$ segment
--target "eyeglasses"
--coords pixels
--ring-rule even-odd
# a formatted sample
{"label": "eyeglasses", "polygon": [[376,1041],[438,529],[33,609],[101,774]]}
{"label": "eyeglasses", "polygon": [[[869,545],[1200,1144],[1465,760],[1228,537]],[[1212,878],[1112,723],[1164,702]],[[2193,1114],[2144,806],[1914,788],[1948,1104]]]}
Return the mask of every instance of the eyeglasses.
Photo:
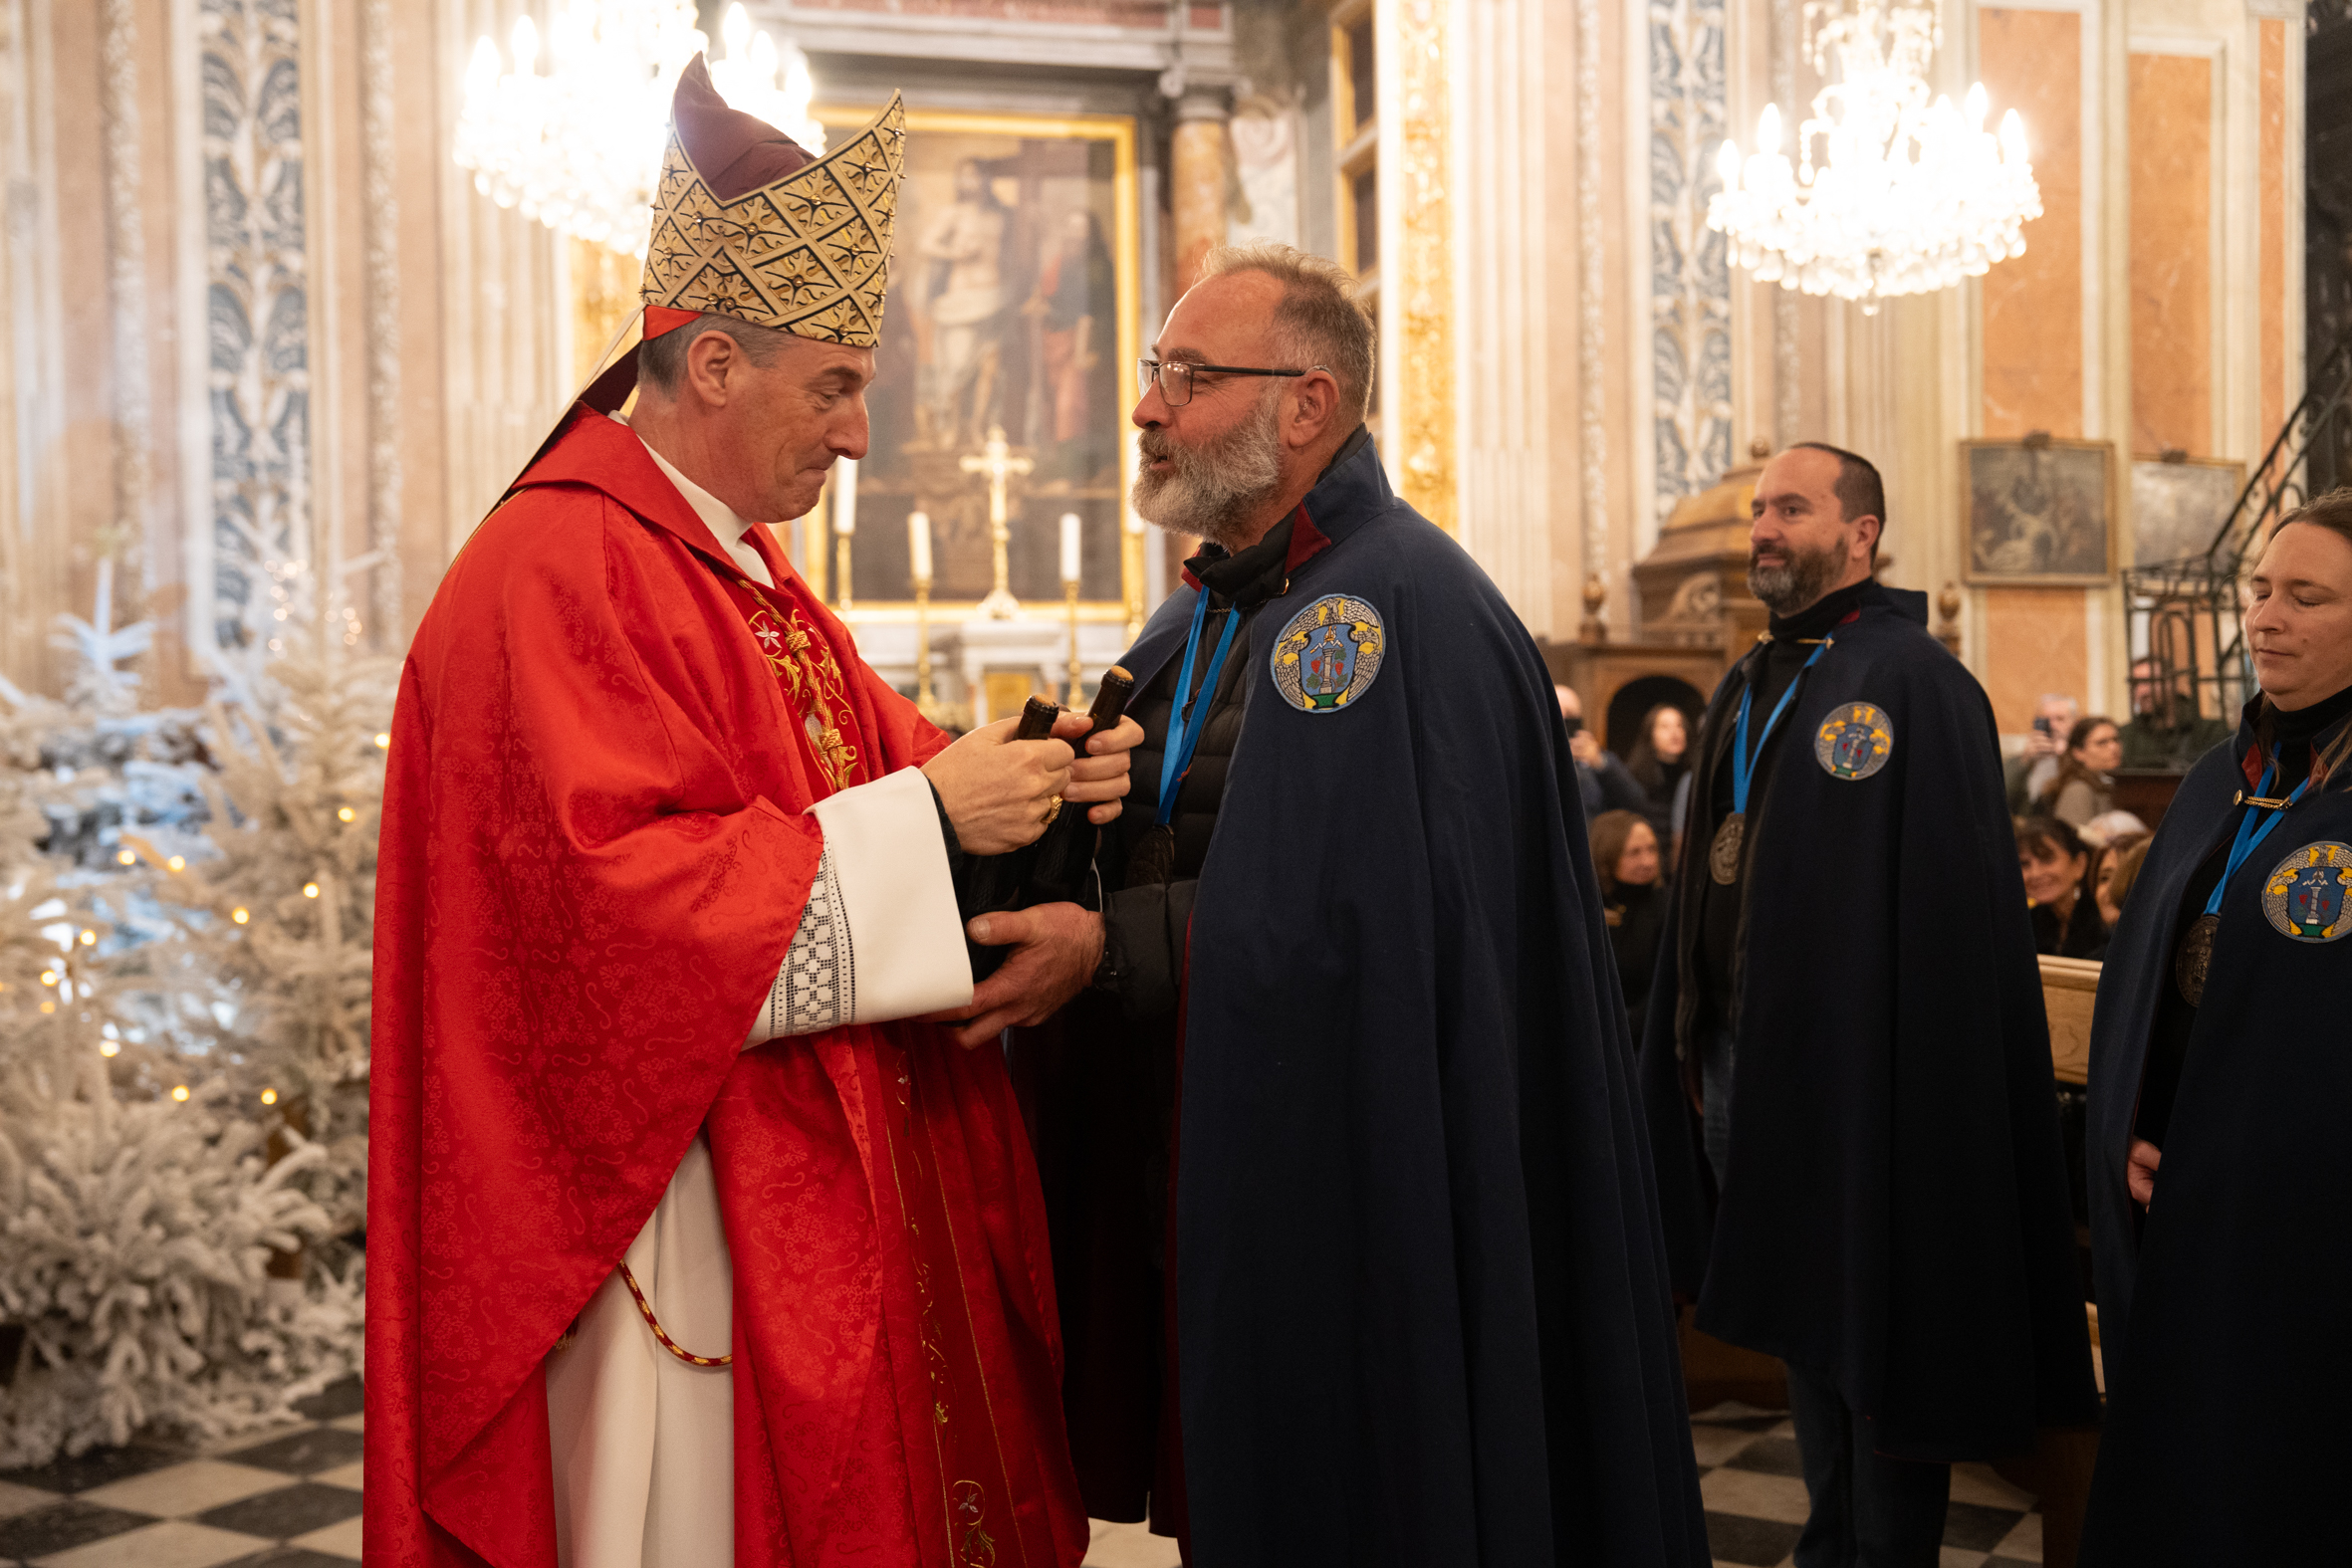
{"label": "eyeglasses", "polygon": [[1138,392],[1147,393],[1156,380],[1164,401],[1171,407],[1185,406],[1193,396],[1195,375],[1201,373],[1252,376],[1297,377],[1328,367],[1317,365],[1302,370],[1188,363],[1141,358],[1136,361]]}

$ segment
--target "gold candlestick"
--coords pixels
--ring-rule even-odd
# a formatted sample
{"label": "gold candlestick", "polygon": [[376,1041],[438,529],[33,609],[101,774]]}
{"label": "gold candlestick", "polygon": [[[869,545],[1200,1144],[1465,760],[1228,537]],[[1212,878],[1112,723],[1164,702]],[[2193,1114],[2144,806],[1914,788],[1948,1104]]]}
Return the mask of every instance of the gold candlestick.
{"label": "gold candlestick", "polygon": [[851,544],[853,535],[848,532],[836,533],[835,559],[836,562],[836,609],[844,613],[852,608]]}
{"label": "gold candlestick", "polygon": [[1067,707],[1075,710],[1081,706],[1082,669],[1079,648],[1078,604],[1079,583],[1075,578],[1065,581],[1065,609],[1068,636]]}
{"label": "gold candlestick", "polygon": [[914,578],[915,626],[915,662],[918,687],[916,698],[919,711],[936,722],[935,711],[938,707],[933,684],[933,664],[928,633],[928,621],[931,578],[926,574]]}

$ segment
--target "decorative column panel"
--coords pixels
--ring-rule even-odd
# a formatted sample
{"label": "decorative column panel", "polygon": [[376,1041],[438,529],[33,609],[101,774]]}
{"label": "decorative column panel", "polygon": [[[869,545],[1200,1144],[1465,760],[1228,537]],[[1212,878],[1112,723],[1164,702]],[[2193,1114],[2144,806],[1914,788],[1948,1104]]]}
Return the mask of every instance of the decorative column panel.
{"label": "decorative column panel", "polygon": [[[1773,429],[1769,439],[1776,449],[1802,439],[1803,413],[1798,290],[1772,288],[1772,389]],[[1796,0],[1769,0],[1769,67],[1771,102],[1779,107],[1783,115],[1801,122],[1797,83],[1801,44]]]}
{"label": "decorative column panel", "polygon": [[1606,413],[1607,379],[1607,247],[1603,213],[1604,167],[1601,107],[1602,28],[1600,0],[1575,0],[1577,204],[1577,344],[1578,478],[1583,581],[1607,583],[1609,537],[1608,449]]}
{"label": "decorative column panel", "polygon": [[1652,446],[1650,474],[1651,527],[1664,522],[1680,499],[1713,485],[1733,463],[1730,282],[1725,237],[1705,227],[1708,199],[1719,186],[1713,157],[1727,135],[1725,14],[1724,0],[1647,0],[1648,96],[1646,224],[1649,241],[1649,406]]}
{"label": "decorative column panel", "polygon": [[208,355],[187,354],[190,398],[205,411],[210,459],[188,461],[189,640],[196,657],[206,662],[273,642],[286,581],[312,557],[311,407],[300,22],[297,0],[195,0],[192,7],[193,81],[201,85],[179,133],[195,140],[197,185],[181,194],[196,235],[195,300],[183,287],[183,317],[209,343]]}
{"label": "decorative column panel", "polygon": [[[1993,104],[2019,111],[2045,214],[2025,227],[2026,252],[1995,266],[1980,282],[1982,384],[1978,431],[1987,438],[2015,439],[2039,429],[2061,438],[2082,438],[2099,373],[2099,302],[2093,295],[2102,247],[2088,220],[2086,184],[2096,178],[2100,149],[2086,146],[2086,82],[2095,80],[2097,21],[2078,11],[2002,7],[1978,11],[1979,67]],[[1981,676],[2003,734],[2023,733],[2040,692],[2067,692],[2094,711],[2102,703],[2087,687],[2092,654],[2084,590],[2070,587],[1991,586],[1981,588]]]}
{"label": "decorative column panel", "polygon": [[2282,424],[2289,401],[2288,293],[2286,85],[2287,81],[2286,21],[2266,16],[2256,22],[2258,41],[2257,136],[2259,244],[2257,262],[2258,374],[2256,452],[2272,439]]}
{"label": "decorative column panel", "polygon": [[452,557],[497,501],[558,418],[574,391],[567,344],[569,301],[558,239],[547,227],[482,195],[451,156],[459,94],[469,52],[482,35],[505,38],[521,8],[510,0],[442,0],[435,42],[439,53],[432,162],[440,181],[438,349],[441,363],[443,486],[439,500],[446,557]]}
{"label": "decorative column panel", "polygon": [[10,373],[0,379],[0,673],[29,683],[34,652],[41,644],[39,629],[28,612],[31,595],[24,519],[33,508],[34,467],[26,460],[36,441],[33,426],[47,400],[26,392],[38,384],[38,342],[31,329],[38,316],[34,261],[40,225],[28,132],[28,50],[20,0],[0,2],[0,173],[12,195],[0,217],[6,237],[0,244],[0,285],[5,285],[5,306],[0,311],[0,349]]}
{"label": "decorative column panel", "polygon": [[[124,565],[143,565],[153,434],[149,388],[146,253],[142,229],[141,128],[138,103],[137,38],[133,0],[101,0],[101,106],[105,164],[113,418],[113,505],[111,518],[93,552],[102,563],[127,553]],[[115,578],[129,610],[135,603],[133,585],[152,586],[135,570],[130,581]]]}
{"label": "decorative column panel", "polygon": [[2169,41],[2171,48],[2134,47],[2128,64],[2129,167],[2129,271],[2132,361],[2129,453],[2153,456],[2171,448],[2202,457],[2218,455],[2215,437],[2217,391],[2214,168],[2216,98],[2214,49],[2200,41]]}
{"label": "decorative column panel", "polygon": [[1548,428],[1547,226],[1545,214],[1543,14],[1538,0],[1455,0],[1461,48],[1455,50],[1458,216],[1458,439],[1462,462],[1460,538],[1536,636],[1552,635],[1550,494],[1544,472]]}
{"label": "decorative column panel", "polygon": [[1387,187],[1394,184],[1397,244],[1383,244],[1382,287],[1383,344],[1390,369],[1384,401],[1393,405],[1399,452],[1393,457],[1400,495],[1450,535],[1457,532],[1455,224],[1449,72],[1451,7],[1447,0],[1385,0],[1379,15],[1394,24],[1381,31],[1382,71],[1393,55],[1396,93],[1397,113],[1381,112],[1381,136],[1395,139],[1394,177],[1385,174],[1392,161],[1383,146],[1383,207],[1390,206]]}
{"label": "decorative column panel", "polygon": [[1192,89],[1178,103],[1170,152],[1172,213],[1176,254],[1175,295],[1180,296],[1197,281],[1199,265],[1208,251],[1226,243],[1230,158],[1227,94],[1221,89]]}
{"label": "decorative column panel", "polygon": [[363,634],[369,647],[386,652],[398,651],[404,642],[400,531],[403,478],[399,421],[401,408],[400,284],[397,245],[400,219],[395,182],[397,141],[391,0],[361,0],[361,123],[365,197],[364,268],[367,456],[366,540],[372,558]]}

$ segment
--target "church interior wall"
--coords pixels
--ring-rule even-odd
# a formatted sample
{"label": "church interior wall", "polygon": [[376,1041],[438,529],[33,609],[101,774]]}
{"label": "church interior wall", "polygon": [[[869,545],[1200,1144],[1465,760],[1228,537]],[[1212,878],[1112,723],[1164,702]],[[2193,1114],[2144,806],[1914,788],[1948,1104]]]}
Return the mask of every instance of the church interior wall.
{"label": "church interior wall", "polygon": [[[1945,0],[1937,86],[1958,96],[1974,79],[2027,119],[2045,214],[2027,227],[2028,251],[1958,290],[1863,311],[1754,282],[1703,224],[1715,148],[1769,101],[1796,112],[1816,89],[1796,0],[1362,0],[1377,25],[1382,446],[1394,480],[1480,558],[1538,636],[1572,637],[1594,583],[1612,629],[1636,631],[1630,574],[1668,513],[1759,449],[1819,437],[1867,451],[1889,475],[1891,581],[1960,597],[1959,644],[2012,734],[2045,688],[2119,711],[2131,651],[2120,587],[1969,582],[1958,443],[2029,434],[2114,442],[2119,487],[2135,453],[2255,463],[2300,393],[2304,359],[2301,0]],[[10,191],[0,337],[14,369],[0,428],[10,482],[0,493],[0,669],[33,688],[52,688],[51,618],[92,612],[100,560],[114,559],[116,617],[156,621],[149,690],[166,701],[197,693],[226,595],[270,591],[213,526],[216,438],[238,421],[272,433],[293,396],[308,424],[270,500],[299,523],[286,557],[340,576],[365,646],[400,647],[449,560],[573,390],[589,344],[579,252],[480,195],[448,155],[464,62],[476,37],[506,33],[523,0],[299,0],[289,15],[300,123],[285,147],[239,142],[297,170],[305,199],[278,317],[248,321],[240,365],[216,364],[214,253],[200,73],[207,37],[261,13],[261,0],[0,0],[0,127]],[[1168,7],[1155,0],[760,0],[755,19],[802,42],[830,101],[874,103],[893,86],[936,108],[1132,115],[1137,124],[1141,333],[1147,340],[1205,242],[1267,236],[1332,255],[1347,247],[1330,5],[1318,0]],[[1171,582],[1175,544],[1147,551],[1153,599]]]}

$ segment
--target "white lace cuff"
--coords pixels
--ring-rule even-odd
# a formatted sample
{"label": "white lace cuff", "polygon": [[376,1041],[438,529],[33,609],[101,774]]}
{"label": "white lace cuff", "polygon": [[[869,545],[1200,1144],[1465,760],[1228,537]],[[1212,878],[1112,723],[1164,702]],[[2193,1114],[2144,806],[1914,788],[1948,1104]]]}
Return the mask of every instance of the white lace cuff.
{"label": "white lace cuff", "polygon": [[781,1036],[812,1034],[843,1024],[909,1017],[960,1006],[972,997],[971,973],[934,797],[920,770],[910,768],[873,783],[840,791],[811,809],[823,831],[823,853],[789,954],[747,1040],[747,1045]]}

